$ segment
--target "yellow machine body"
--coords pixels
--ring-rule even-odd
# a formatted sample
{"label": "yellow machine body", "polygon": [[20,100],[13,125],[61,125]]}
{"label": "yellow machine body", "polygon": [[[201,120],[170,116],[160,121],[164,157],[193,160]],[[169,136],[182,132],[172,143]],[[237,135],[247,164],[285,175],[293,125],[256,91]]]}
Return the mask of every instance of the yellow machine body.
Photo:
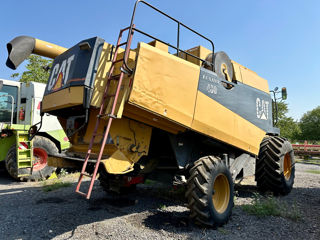
{"label": "yellow machine body", "polygon": [[[252,154],[257,155],[259,151],[259,144],[267,132],[198,90],[201,62],[195,58],[181,54],[177,56],[169,53],[166,44],[155,41],[148,44],[141,42],[136,49],[130,51],[128,62],[129,66],[135,69],[134,74],[124,78],[116,108],[116,115],[119,119],[114,121],[110,131],[113,143],[108,143],[104,152],[106,158],[102,161],[108,173],[124,173],[133,170],[133,164],[137,162],[141,156],[148,154],[152,128],[158,128],[170,133],[175,134],[187,131],[194,131],[230,145]],[[84,157],[93,131],[96,116],[103,97],[103,92],[106,86],[106,77],[111,67],[112,45],[104,42],[94,83],[94,88],[90,102],[90,118],[84,133],[79,142],[79,132],[71,138],[72,146],[68,152]],[[74,106],[82,106],[84,96],[84,87],[78,86],[73,86],[45,95],[43,99],[42,112],[49,112]],[[237,63],[232,61],[234,72],[234,80],[257,89],[266,93],[269,91],[267,81],[259,76],[254,72]],[[186,51],[203,58],[211,52],[204,47],[200,46]],[[96,137],[96,141],[92,151],[97,153],[101,137]],[[136,138],[134,140],[128,122],[137,129]],[[114,75],[120,74],[121,61],[115,65]],[[143,149],[133,153],[129,146],[135,147],[139,145]],[[103,121],[98,132],[102,133],[107,121]],[[118,59],[123,58],[124,50],[119,50]],[[109,91],[114,92],[115,83],[111,83]],[[111,102],[106,105],[106,112],[110,112]]]}

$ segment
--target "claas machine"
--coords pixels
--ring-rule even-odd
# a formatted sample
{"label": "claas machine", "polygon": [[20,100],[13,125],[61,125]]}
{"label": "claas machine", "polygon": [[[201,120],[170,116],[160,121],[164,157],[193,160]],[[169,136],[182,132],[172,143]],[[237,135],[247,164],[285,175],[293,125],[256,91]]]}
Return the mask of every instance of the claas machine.
{"label": "claas machine", "polygon": [[41,128],[33,137],[33,140],[29,139],[29,131],[31,126],[38,123],[41,119],[40,112],[40,105],[46,86],[44,83],[29,82],[27,83],[0,79],[0,163],[4,163],[6,169],[10,176],[19,181],[36,181],[50,177],[56,168],[47,165],[48,154],[55,154],[67,149],[69,146],[69,141],[59,122],[55,116],[51,116],[47,114],[43,117],[43,124]]}
{"label": "claas machine", "polygon": [[[228,221],[233,207],[233,184],[235,180],[247,176],[254,175],[259,189],[285,195],[291,191],[294,179],[294,157],[291,144],[285,139],[279,136],[279,130],[273,126],[274,118],[273,109],[276,104],[271,98],[267,81],[254,72],[230,59],[225,52],[215,52],[213,42],[196,31],[144,1],[136,1],[129,27],[121,30],[117,43],[113,45],[98,37],[87,39],[68,49],[34,38],[22,36],[11,41],[8,45],[9,54],[7,65],[15,69],[23,60],[32,53],[54,58],[53,64],[42,102],[41,112],[56,115],[68,135],[72,146],[64,153],[49,156],[48,164],[58,167],[77,167],[81,164],[82,168],[76,191],[89,199],[97,173],[101,184],[106,191],[124,191],[132,188],[146,179],[170,180],[174,184],[187,185],[186,196],[192,219],[197,223],[207,226],[220,226]],[[139,29],[134,23],[136,8],[143,4],[177,23],[177,44],[167,43]],[[207,41],[211,49],[200,46],[187,50],[180,49],[180,28],[184,28]],[[139,42],[136,48],[131,47],[132,39],[138,34],[146,36],[149,40],[145,42]],[[88,189],[80,188],[84,176],[92,178]]]}

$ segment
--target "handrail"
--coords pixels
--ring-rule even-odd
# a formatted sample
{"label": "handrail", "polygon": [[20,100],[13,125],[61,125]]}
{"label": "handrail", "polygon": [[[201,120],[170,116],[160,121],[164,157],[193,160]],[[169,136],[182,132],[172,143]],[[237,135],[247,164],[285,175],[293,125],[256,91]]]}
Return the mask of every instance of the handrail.
{"label": "handrail", "polygon": [[[148,3],[143,0],[137,0],[135,4],[131,19],[128,35],[127,40],[128,43],[130,36],[135,31],[136,31],[149,37],[168,45],[169,46],[177,50],[177,56],[179,56],[179,53],[182,52],[197,59],[203,61],[201,62],[206,62],[206,60],[200,58],[180,49],[179,47],[180,43],[180,26],[182,26],[192,32],[206,40],[211,44],[212,48],[212,53],[214,53],[214,45],[212,41],[208,38],[189,27],[182,23],[176,19],[170,16],[152,5]],[[158,39],[134,27],[134,23],[135,15],[137,7],[140,2],[144,4],[158,12],[163,15],[172,20],[178,24],[177,33],[177,46],[174,46]],[[124,66],[128,72],[132,73],[133,71],[128,65],[127,61],[127,57],[124,57]],[[129,56],[129,52],[130,50],[127,44],[125,51],[124,56]],[[212,58],[212,62],[211,63],[213,67],[213,62],[214,58]]]}

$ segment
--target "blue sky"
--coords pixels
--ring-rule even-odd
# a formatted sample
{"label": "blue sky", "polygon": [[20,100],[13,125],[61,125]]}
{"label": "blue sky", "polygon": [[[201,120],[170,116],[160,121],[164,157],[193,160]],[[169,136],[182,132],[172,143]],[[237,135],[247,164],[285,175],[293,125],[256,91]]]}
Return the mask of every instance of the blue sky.
{"label": "blue sky", "polygon": [[[190,0],[148,0],[152,4],[213,40],[217,51],[225,51],[232,59],[253,70],[268,80],[270,89],[286,86],[288,91],[289,116],[298,119],[306,112],[320,105],[320,73],[320,1],[316,0],[301,1],[295,0],[245,0],[241,1],[203,0],[198,1]],[[0,78],[8,80],[14,71],[4,66],[7,57],[6,43],[15,37],[21,35],[27,35],[51,42],[66,47],[70,47],[84,39],[96,36],[104,38],[107,42],[115,43],[120,29],[129,26],[134,0],[95,0],[91,1],[77,0],[57,0],[53,1],[41,0],[33,0],[27,1],[12,0],[1,2],[0,27]],[[176,37],[175,33],[176,25],[159,16],[142,5],[138,12],[136,26],[166,41],[174,43]],[[201,44],[208,47],[206,43],[183,30],[181,36],[181,44],[183,48],[187,49]],[[16,70],[21,73],[25,70],[23,65]]]}

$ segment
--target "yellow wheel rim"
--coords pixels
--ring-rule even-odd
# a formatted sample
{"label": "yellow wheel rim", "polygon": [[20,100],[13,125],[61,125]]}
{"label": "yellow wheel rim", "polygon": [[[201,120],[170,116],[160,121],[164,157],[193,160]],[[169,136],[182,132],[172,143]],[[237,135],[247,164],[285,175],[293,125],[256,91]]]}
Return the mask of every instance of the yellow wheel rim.
{"label": "yellow wheel rim", "polygon": [[292,172],[291,163],[291,158],[289,153],[286,153],[284,157],[283,170],[284,175],[286,180],[289,180],[291,176],[291,170]]}
{"label": "yellow wheel rim", "polygon": [[213,203],[215,209],[218,213],[222,213],[227,209],[230,197],[230,190],[229,183],[227,178],[224,174],[220,174],[215,178],[213,186],[214,193],[212,197]]}

